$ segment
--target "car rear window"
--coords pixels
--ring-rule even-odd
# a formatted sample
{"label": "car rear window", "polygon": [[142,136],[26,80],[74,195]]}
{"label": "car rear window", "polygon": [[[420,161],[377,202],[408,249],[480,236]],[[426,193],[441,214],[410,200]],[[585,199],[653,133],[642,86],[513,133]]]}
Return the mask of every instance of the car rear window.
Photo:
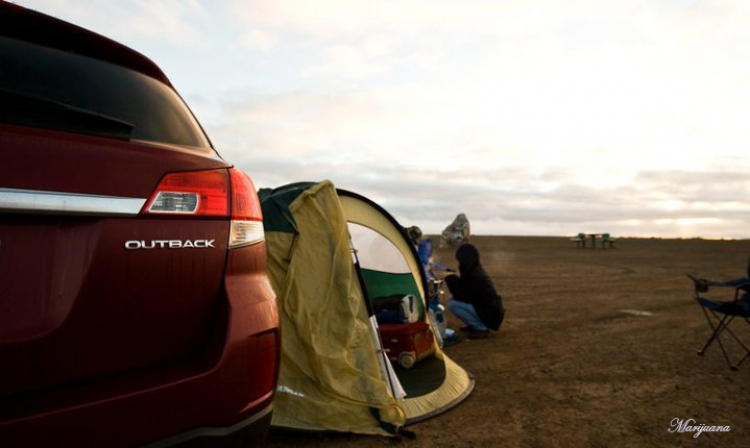
{"label": "car rear window", "polygon": [[192,114],[177,93],[170,87],[146,75],[115,64],[10,38],[0,36],[0,122],[92,134],[198,147],[210,147],[210,143]]}

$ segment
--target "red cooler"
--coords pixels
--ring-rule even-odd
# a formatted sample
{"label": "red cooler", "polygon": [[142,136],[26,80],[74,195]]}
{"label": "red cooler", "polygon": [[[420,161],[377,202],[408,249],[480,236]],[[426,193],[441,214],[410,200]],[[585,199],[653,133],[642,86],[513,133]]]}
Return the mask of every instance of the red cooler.
{"label": "red cooler", "polygon": [[381,324],[379,328],[383,344],[390,359],[396,362],[404,368],[409,369],[418,361],[433,354],[434,352],[434,336],[432,330],[426,322],[422,321],[405,324]]}

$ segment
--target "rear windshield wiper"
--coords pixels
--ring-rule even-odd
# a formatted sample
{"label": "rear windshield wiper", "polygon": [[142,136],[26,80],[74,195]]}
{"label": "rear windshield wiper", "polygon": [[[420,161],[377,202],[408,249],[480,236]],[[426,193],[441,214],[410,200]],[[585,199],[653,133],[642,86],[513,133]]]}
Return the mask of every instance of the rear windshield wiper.
{"label": "rear windshield wiper", "polygon": [[126,139],[130,139],[135,125],[107,115],[43,97],[7,89],[0,89],[0,122],[4,123],[39,127]]}

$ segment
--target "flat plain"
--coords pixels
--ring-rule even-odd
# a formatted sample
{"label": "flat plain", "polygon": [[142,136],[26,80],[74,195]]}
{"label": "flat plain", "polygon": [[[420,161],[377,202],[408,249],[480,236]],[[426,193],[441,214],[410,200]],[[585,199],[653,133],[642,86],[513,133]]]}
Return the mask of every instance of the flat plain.
{"label": "flat plain", "polygon": [[[745,276],[750,254],[750,241],[635,239],[618,239],[614,249],[577,249],[568,238],[476,236],[470,241],[480,249],[482,262],[504,300],[507,313],[502,329],[487,340],[464,340],[445,351],[477,379],[472,395],[460,405],[438,417],[407,427],[418,435],[413,441],[344,434],[317,434],[271,431],[269,447],[378,447],[396,445],[406,447],[594,447],[701,446],[750,447],[750,359],[737,371],[730,370],[715,343],[702,358],[696,354],[711,332],[694,297],[693,286],[686,273],[706,278],[723,279]],[[729,426],[730,432],[669,433],[673,419],[694,419],[694,425]],[[738,337],[750,344],[750,325],[738,320],[731,326]],[[437,249],[437,260],[450,267],[456,267],[452,249]],[[712,288],[707,296],[721,300],[733,300],[733,289]],[[745,353],[725,335],[726,345],[736,360]],[[449,319],[452,328],[458,328],[456,320]]]}

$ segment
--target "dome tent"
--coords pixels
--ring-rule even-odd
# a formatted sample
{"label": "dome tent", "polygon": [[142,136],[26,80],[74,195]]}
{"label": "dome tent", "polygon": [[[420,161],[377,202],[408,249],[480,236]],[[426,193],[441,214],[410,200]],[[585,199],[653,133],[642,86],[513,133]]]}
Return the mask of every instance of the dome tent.
{"label": "dome tent", "polygon": [[433,355],[408,370],[392,365],[381,347],[370,299],[391,294],[411,294],[418,298],[422,311],[419,318],[430,324],[424,312],[425,280],[417,255],[402,227],[382,208],[362,196],[336,189],[330,181],[318,183],[300,183],[260,192],[267,243],[269,277],[277,296],[282,324],[281,368],[274,406],[273,425],[279,427],[387,435],[396,433],[399,427],[434,416],[457,405],[471,393],[475,382],[462,368],[449,359],[435,343]]}

